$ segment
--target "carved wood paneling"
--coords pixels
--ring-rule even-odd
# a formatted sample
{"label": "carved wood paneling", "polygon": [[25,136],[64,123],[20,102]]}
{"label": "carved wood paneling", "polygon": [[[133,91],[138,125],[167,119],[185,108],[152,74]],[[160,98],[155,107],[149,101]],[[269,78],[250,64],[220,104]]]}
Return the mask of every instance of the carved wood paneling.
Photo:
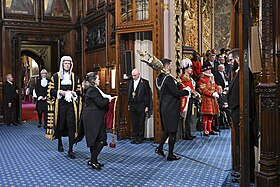
{"label": "carved wood paneling", "polygon": [[280,132],[279,123],[279,84],[278,82],[279,68],[276,55],[280,41],[276,36],[279,35],[279,23],[280,17],[279,10],[279,2],[275,0],[262,0],[262,5],[262,75],[260,79],[261,83],[258,87],[257,91],[258,91],[260,100],[261,126],[260,130],[261,138],[260,150],[261,152],[259,164],[260,164],[260,171],[257,172],[257,186],[280,186],[280,164],[279,160],[280,148],[279,144],[274,142],[279,142],[279,136]]}
{"label": "carved wood paneling", "polygon": [[105,20],[104,20],[98,24],[95,25],[95,26],[88,28],[88,30],[86,36],[86,49],[89,50],[98,48],[105,47],[106,43],[106,36]]}

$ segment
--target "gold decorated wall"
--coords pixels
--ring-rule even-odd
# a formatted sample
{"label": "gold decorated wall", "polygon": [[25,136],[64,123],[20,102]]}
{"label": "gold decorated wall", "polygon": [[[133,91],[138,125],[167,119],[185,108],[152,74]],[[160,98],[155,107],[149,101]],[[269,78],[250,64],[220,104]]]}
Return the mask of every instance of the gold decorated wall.
{"label": "gold decorated wall", "polygon": [[217,49],[226,48],[230,48],[231,40],[231,8],[230,10],[231,5],[231,1],[229,0],[215,0],[214,3],[214,47]]}
{"label": "gold decorated wall", "polygon": [[186,46],[191,46],[195,49],[194,50],[198,51],[199,47],[199,5],[199,1],[187,0],[183,0],[182,7],[182,20],[183,34],[182,32],[183,38],[183,45]]}

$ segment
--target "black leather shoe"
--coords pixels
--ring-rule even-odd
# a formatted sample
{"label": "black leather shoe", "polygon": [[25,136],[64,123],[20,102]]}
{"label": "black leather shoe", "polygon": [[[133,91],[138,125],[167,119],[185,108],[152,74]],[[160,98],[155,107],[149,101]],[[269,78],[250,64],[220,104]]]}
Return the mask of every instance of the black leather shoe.
{"label": "black leather shoe", "polygon": [[155,149],[155,153],[156,153],[161,156],[166,157],[166,156],[163,151],[164,150],[160,150],[159,148],[157,148]]}
{"label": "black leather shoe", "polygon": [[210,135],[217,135],[219,134],[214,131],[213,131],[208,134]]}
{"label": "black leather shoe", "polygon": [[41,126],[40,122],[38,125],[38,128],[42,127]]}
{"label": "black leather shoe", "polygon": [[191,136],[189,137],[184,138],[184,140],[193,140],[193,138]]}
{"label": "black leather shoe", "polygon": [[[98,162],[97,164],[101,167],[105,166],[104,165],[103,163]],[[90,166],[92,166],[92,162],[90,160],[86,163]]]}
{"label": "black leather shoe", "polygon": [[136,140],[132,140],[131,143],[132,144],[137,144],[137,141]]}
{"label": "black leather shoe", "polygon": [[208,137],[209,135],[208,133],[207,135],[204,131],[203,136],[204,136]]}
{"label": "black leather shoe", "polygon": [[181,157],[174,155],[170,156],[168,156],[167,159],[168,161],[172,161],[181,159]]}
{"label": "black leather shoe", "polygon": [[76,157],[74,152],[68,152],[68,157],[72,159],[75,159]]}
{"label": "black leather shoe", "polygon": [[91,167],[92,165],[92,169],[101,170],[101,169],[100,165],[96,163],[92,163]]}
{"label": "black leather shoe", "polygon": [[193,135],[191,135],[191,139],[192,137],[193,139],[197,137]]}
{"label": "black leather shoe", "polygon": [[58,148],[59,153],[60,152],[64,152],[64,149],[62,145],[59,145]]}

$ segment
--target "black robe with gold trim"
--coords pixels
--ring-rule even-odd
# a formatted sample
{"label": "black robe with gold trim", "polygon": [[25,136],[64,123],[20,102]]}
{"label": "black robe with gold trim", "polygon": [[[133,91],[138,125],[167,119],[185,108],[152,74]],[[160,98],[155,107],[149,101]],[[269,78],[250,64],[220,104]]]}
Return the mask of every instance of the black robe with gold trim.
{"label": "black robe with gold trim", "polygon": [[67,132],[69,131],[66,129],[61,130],[61,125],[65,126],[66,128],[65,124],[60,124],[59,121],[59,111],[58,113],[59,107],[59,102],[64,102],[64,96],[60,99],[57,98],[57,91],[60,90],[70,90],[76,92],[76,93],[78,97],[76,101],[72,101],[74,109],[75,117],[75,138],[79,137],[78,136],[78,124],[80,116],[82,105],[81,96],[80,98],[81,92],[81,88],[78,76],[73,73],[72,72],[71,77],[72,85],[61,85],[61,81],[59,73],[55,73],[51,79],[51,82],[49,83],[48,90],[48,117],[46,133],[46,138],[52,140],[58,138],[57,134],[55,133],[59,126],[60,131],[62,132],[61,136],[68,136]]}

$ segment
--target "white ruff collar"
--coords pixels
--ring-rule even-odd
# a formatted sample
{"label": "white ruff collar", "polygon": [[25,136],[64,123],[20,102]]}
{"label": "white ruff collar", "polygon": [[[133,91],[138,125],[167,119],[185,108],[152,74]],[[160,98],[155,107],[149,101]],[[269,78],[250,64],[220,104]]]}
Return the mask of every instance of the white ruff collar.
{"label": "white ruff collar", "polygon": [[46,78],[42,78],[41,81],[41,85],[42,87],[46,87],[48,84],[48,82]]}
{"label": "white ruff collar", "polygon": [[71,85],[72,83],[71,78],[69,73],[64,73],[63,78],[62,82],[61,80],[61,85]]}

